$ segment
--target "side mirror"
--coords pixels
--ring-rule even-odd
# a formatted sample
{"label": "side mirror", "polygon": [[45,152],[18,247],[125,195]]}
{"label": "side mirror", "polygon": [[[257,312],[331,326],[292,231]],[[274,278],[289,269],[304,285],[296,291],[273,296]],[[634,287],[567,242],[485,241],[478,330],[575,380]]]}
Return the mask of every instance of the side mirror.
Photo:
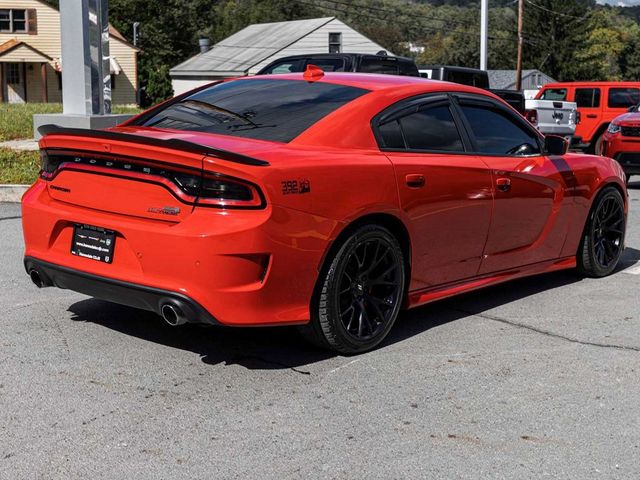
{"label": "side mirror", "polygon": [[564,137],[553,135],[545,136],[544,145],[544,150],[545,154],[552,155],[563,155],[567,153],[569,147],[569,143]]}
{"label": "side mirror", "polygon": [[632,105],[626,110],[630,113],[637,112],[638,110],[638,106],[636,105]]}

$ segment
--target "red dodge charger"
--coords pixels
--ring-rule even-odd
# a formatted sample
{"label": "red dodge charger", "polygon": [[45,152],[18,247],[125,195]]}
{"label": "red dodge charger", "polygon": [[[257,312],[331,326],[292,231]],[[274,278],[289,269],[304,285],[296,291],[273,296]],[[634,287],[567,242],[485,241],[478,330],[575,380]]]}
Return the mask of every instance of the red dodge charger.
{"label": "red dodge charger", "polygon": [[115,302],[156,312],[172,325],[193,322],[234,326],[299,325],[305,336],[319,345],[348,354],[370,350],[384,339],[402,310],[459,293],[537,273],[574,268],[586,276],[601,277],[613,272],[624,247],[627,204],[624,175],[618,163],[608,158],[566,153],[566,143],[559,137],[543,137],[522,116],[487,91],[461,85],[400,76],[322,72],[311,67],[305,73],[242,78],[205,86],[150,109],[118,127],[101,132],[45,126],[41,142],[42,172],[22,200],[26,270],[36,285],[66,288]]}

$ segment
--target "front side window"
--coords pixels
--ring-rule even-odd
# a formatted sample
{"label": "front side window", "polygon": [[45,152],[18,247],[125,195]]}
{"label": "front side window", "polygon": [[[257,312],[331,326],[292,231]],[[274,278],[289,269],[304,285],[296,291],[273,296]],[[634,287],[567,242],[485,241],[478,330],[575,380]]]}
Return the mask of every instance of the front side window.
{"label": "front side window", "polygon": [[142,117],[137,124],[142,126],[189,131],[195,131],[281,142],[288,142],[330,113],[368,92],[364,89],[341,85],[318,82],[309,82],[292,80],[252,79],[225,82],[217,84],[196,92]]}
{"label": "front side window", "polygon": [[544,100],[561,101],[565,101],[567,97],[567,89],[547,89],[542,92],[540,99]]}
{"label": "front side window", "polygon": [[640,102],[640,90],[636,88],[610,88],[608,95],[608,108],[627,108],[631,106],[637,106]]}
{"label": "front side window", "polygon": [[27,32],[27,28],[28,24],[27,19],[27,10],[23,9],[0,9],[0,32],[5,32],[16,33]]}
{"label": "front side window", "polygon": [[329,33],[329,53],[340,53],[342,50],[342,34],[339,32],[335,33]]}
{"label": "front side window", "polygon": [[527,129],[505,111],[487,106],[463,105],[461,107],[473,134],[478,152],[490,155],[508,155],[523,156],[540,154],[540,147],[536,135]]}
{"label": "front side window", "polygon": [[420,107],[398,119],[387,122],[378,127],[378,129],[384,148],[451,152],[464,152],[463,142],[448,105],[437,105]]}
{"label": "front side window", "polygon": [[575,102],[578,108],[598,108],[600,105],[600,88],[577,88],[575,92]]}

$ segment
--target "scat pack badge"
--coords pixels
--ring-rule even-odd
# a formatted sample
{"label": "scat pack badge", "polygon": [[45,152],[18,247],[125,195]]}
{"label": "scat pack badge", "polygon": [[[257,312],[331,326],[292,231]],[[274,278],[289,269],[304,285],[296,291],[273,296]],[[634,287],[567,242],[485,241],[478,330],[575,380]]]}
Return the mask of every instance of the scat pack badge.
{"label": "scat pack badge", "polygon": [[297,180],[285,180],[281,181],[283,195],[300,194],[310,193],[311,189],[310,181],[307,179],[299,179]]}

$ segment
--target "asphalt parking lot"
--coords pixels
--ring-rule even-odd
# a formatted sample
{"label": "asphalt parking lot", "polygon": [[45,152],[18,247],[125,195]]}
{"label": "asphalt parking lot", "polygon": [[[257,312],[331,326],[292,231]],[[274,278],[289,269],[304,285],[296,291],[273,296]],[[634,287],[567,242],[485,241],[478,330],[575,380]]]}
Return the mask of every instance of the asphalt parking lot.
{"label": "asphalt parking lot", "polygon": [[638,478],[640,469],[640,181],[630,191],[631,202],[626,251],[619,272],[603,280],[580,279],[572,271],[550,274],[476,292],[404,313],[388,341],[377,351],[355,357],[333,356],[307,346],[293,329],[204,329],[200,327],[169,328],[155,315],[56,289],[36,290],[23,270],[19,205],[0,203],[0,302],[3,320],[0,341],[0,479],[143,478],[147,479],[350,478]]}

